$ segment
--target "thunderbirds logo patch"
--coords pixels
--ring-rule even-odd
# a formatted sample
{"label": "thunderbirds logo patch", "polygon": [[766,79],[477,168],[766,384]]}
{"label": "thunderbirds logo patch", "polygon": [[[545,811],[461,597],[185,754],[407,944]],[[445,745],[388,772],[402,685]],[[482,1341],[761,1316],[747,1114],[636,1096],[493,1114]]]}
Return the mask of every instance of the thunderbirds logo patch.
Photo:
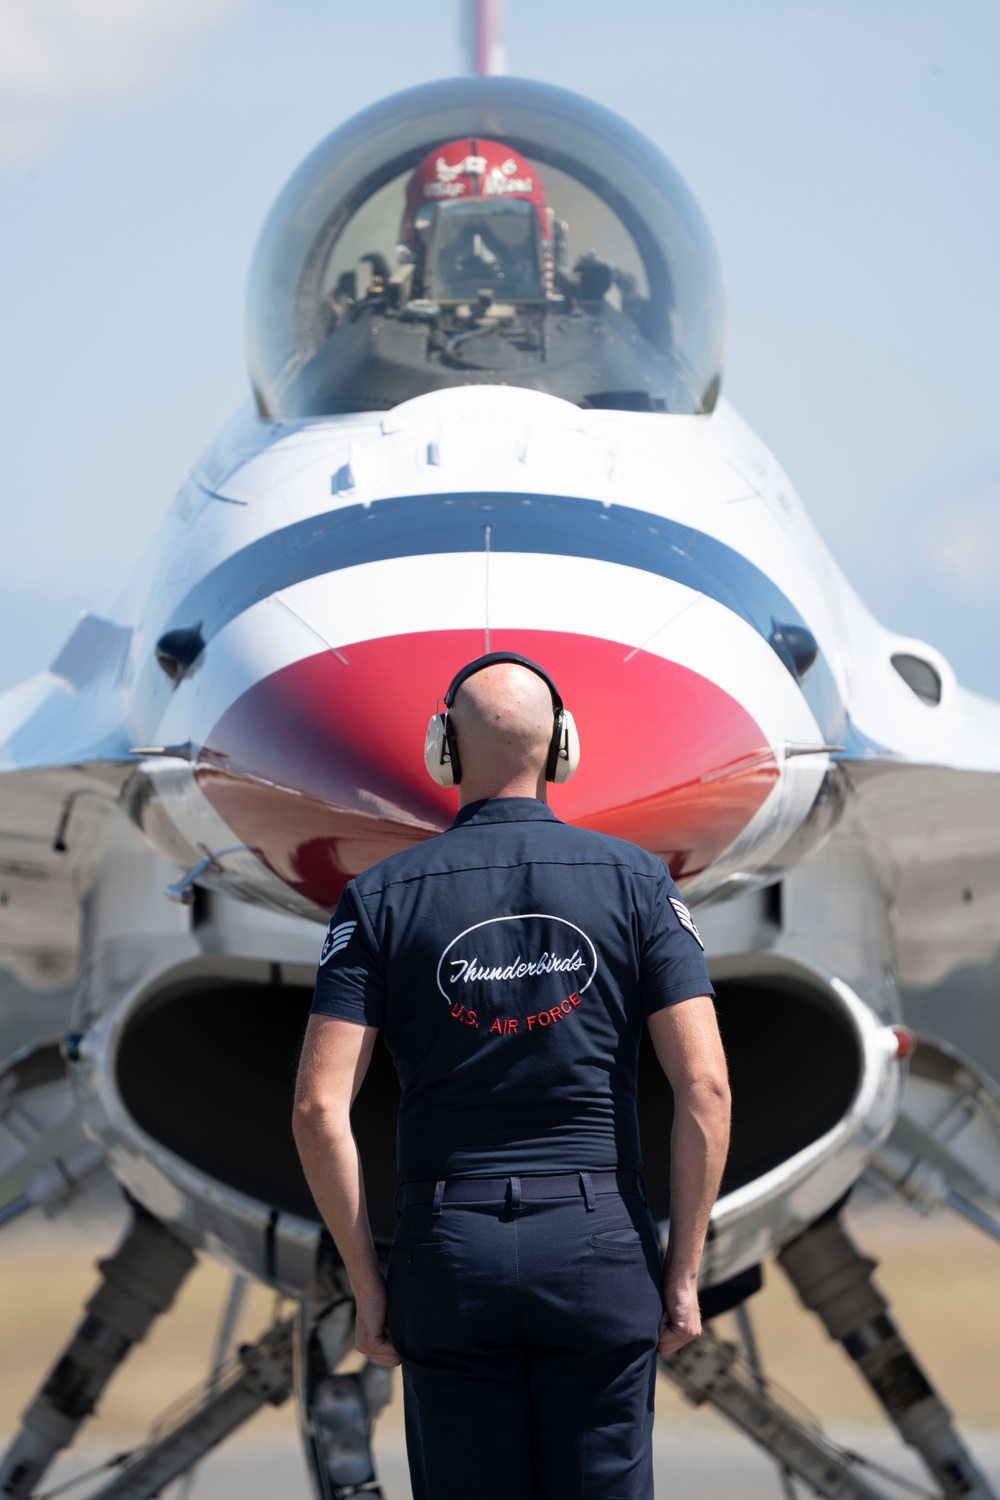
{"label": "thunderbirds logo patch", "polygon": [[536,913],[519,916],[493,918],[462,931],[444,950],[437,965],[436,984],[454,1019],[488,1034],[514,1036],[542,1030],[573,1015],[597,971],[597,952],[587,933],[566,920],[547,914]]}
{"label": "thunderbirds logo patch", "polygon": [[357,925],[356,921],[351,920],[339,924],[328,931],[319,960],[320,966],[324,965],[336,954],[343,950],[348,944]]}
{"label": "thunderbirds logo patch", "polygon": [[704,949],[704,944],[689,910],[679,898],[670,897],[670,903],[681,924],[696,940],[701,948]]}

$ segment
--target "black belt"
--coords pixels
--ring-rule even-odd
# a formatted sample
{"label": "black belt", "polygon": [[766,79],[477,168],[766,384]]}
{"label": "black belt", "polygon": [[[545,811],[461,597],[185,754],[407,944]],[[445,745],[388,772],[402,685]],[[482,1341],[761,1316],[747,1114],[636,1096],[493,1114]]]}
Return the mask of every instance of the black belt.
{"label": "black belt", "polygon": [[[536,1201],[559,1198],[588,1197],[588,1190],[594,1194],[616,1193],[646,1197],[641,1175],[637,1172],[619,1170],[519,1177],[515,1175],[494,1178],[445,1180],[442,1192],[438,1192],[440,1184],[433,1182],[410,1182],[402,1185],[402,1201],[404,1206],[434,1202],[443,1203],[502,1202],[514,1195],[519,1201]],[[519,1184],[519,1193],[514,1194],[513,1183]]]}

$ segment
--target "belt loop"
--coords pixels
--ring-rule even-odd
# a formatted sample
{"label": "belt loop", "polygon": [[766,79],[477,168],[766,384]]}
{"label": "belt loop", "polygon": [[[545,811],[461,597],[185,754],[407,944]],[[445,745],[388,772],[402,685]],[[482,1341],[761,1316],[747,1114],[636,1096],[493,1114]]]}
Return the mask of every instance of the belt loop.
{"label": "belt loop", "polygon": [[400,1195],[405,1193],[405,1181],[401,1180],[397,1185],[392,1199],[394,1213],[397,1220],[399,1219],[401,1213],[402,1205]]}
{"label": "belt loop", "polygon": [[636,1171],[636,1177],[637,1183],[641,1196],[643,1204],[648,1206],[648,1195],[644,1177],[641,1171]]}
{"label": "belt loop", "polygon": [[512,1176],[509,1180],[510,1207],[513,1214],[519,1214],[521,1206],[521,1185],[520,1178]]}
{"label": "belt loop", "polygon": [[580,1184],[586,1207],[587,1213],[596,1211],[596,1205],[591,1177],[588,1172],[584,1171],[580,1173]]}
{"label": "belt loop", "polygon": [[436,1216],[440,1214],[446,1185],[445,1180],[438,1180],[435,1184],[432,1205],[432,1215]]}

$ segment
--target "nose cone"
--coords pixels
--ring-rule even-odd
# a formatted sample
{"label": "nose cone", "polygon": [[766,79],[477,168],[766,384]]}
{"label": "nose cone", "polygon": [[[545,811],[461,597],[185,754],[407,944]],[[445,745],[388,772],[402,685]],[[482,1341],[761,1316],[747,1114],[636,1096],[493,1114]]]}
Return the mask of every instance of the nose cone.
{"label": "nose cone", "polygon": [[[422,745],[428,717],[457,668],[486,649],[482,630],[444,630],[376,638],[303,658],[263,678],[234,702],[210,733],[195,772],[205,795],[237,835],[288,885],[323,909],[333,908],[347,879],[384,856],[448,827],[458,806],[458,792],[435,787],[422,765]],[[579,727],[582,753],[579,770],[566,786],[549,788],[552,810],[562,819],[634,841],[665,859],[676,879],[702,872],[746,827],[779,778],[779,767],[762,730],[743,706],[713,681],[679,664],[608,639],[553,631],[493,631],[488,647],[515,650],[539,662],[554,678]]]}

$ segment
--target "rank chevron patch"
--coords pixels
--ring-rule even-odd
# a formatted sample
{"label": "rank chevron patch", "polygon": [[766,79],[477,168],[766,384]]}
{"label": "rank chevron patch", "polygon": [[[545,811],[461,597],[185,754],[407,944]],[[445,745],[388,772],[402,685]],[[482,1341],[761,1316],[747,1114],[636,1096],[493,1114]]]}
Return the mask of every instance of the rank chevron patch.
{"label": "rank chevron patch", "polygon": [[339,924],[328,931],[319,962],[322,967],[330,958],[347,946],[357,925],[357,921],[351,920]]}
{"label": "rank chevron patch", "polygon": [[704,944],[689,910],[679,898],[670,897],[670,902],[682,926],[694,937],[704,951]]}

